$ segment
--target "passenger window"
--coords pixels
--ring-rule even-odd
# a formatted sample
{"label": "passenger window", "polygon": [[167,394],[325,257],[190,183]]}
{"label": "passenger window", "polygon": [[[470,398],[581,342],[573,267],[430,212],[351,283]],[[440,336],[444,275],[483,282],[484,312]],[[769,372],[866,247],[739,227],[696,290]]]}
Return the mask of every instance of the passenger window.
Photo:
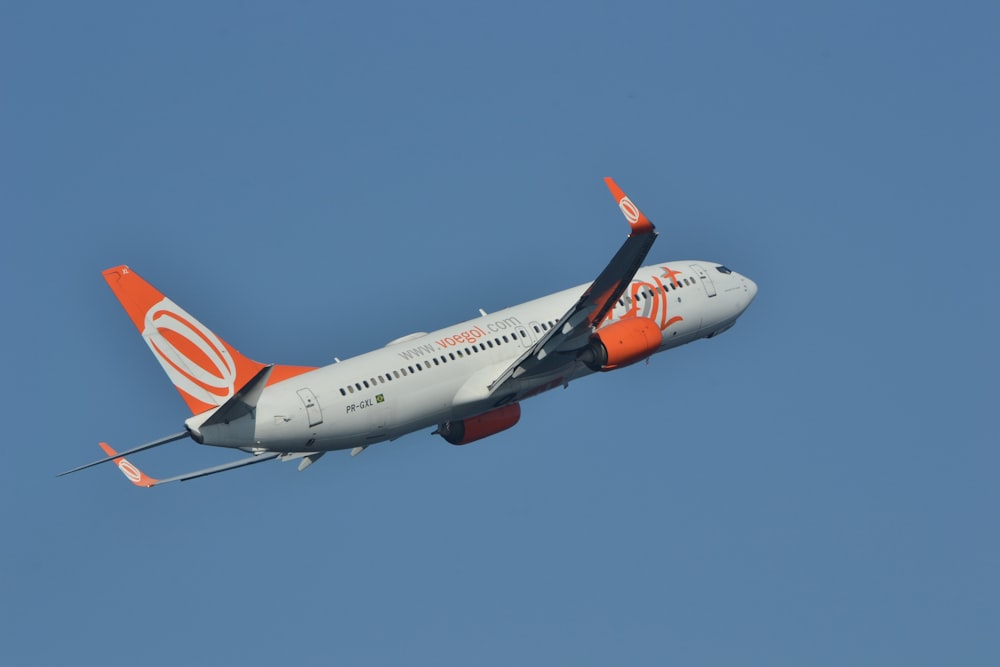
{"label": "passenger window", "polygon": [[344,388],[340,388],[340,393],[344,396],[348,395]]}

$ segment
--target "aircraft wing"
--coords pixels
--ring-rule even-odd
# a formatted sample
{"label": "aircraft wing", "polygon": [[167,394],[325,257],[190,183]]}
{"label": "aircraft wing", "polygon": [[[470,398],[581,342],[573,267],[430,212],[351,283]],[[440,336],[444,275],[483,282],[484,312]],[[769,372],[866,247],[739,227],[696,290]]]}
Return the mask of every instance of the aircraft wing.
{"label": "aircraft wing", "polygon": [[490,394],[516,400],[549,383],[561,383],[562,378],[575,362],[577,352],[586,345],[596,328],[605,318],[626,289],[648,253],[657,235],[655,228],[649,220],[631,201],[611,178],[607,177],[605,181],[631,228],[629,236],[607,266],[581,296],[575,305],[529,349],[488,386]]}
{"label": "aircraft wing", "polygon": [[278,458],[282,454],[274,452],[267,453],[204,469],[164,479],[155,479],[147,475],[118,453],[106,443],[101,442],[100,446],[112,460],[126,478],[137,486],[148,488],[154,486],[177,481],[184,481],[217,473]]}

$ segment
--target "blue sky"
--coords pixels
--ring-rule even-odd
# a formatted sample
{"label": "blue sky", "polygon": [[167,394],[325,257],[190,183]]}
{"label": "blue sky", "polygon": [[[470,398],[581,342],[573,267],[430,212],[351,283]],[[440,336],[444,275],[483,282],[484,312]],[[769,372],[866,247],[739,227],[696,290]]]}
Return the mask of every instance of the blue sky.
{"label": "blue sky", "polygon": [[[121,3],[5,3],[0,9],[0,188],[7,371],[6,463],[0,470],[4,545],[0,551],[0,660],[5,664],[94,663],[388,664],[995,665],[1000,653],[998,491],[996,254],[1000,216],[1000,11],[994,3],[631,3],[168,3]],[[650,260],[697,258],[724,262],[758,282],[759,297],[731,332],[525,402],[517,428],[463,449],[422,432],[351,458],[332,453],[303,474],[277,463],[148,491],[135,489],[110,467],[56,479],[54,473],[100,456],[99,439],[123,449],[178,430],[187,412],[99,275],[107,267],[125,262],[244,352],[263,361],[318,365],[364,352],[408,332],[439,327],[594,278],[619,245],[626,228],[600,179],[611,174],[662,230]],[[233,459],[229,453],[182,442],[134,458],[151,475],[169,475]]]}

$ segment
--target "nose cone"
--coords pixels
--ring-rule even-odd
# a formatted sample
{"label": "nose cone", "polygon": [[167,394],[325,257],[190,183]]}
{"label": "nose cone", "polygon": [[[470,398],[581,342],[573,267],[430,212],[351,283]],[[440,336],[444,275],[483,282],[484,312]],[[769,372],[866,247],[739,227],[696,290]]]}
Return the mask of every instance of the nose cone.
{"label": "nose cone", "polygon": [[739,278],[744,288],[741,297],[740,313],[742,314],[754,299],[757,293],[758,288],[755,282],[744,275],[740,274]]}

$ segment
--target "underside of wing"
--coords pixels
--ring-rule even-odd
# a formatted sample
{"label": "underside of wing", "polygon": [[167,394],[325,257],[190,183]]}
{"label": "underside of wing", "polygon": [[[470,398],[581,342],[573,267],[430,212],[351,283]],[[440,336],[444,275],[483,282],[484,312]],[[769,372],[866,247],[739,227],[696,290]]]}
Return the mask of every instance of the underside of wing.
{"label": "underside of wing", "polygon": [[654,226],[631,201],[610,177],[604,179],[630,225],[631,231],[624,243],[605,268],[584,292],[573,307],[529,349],[489,385],[490,394],[501,397],[503,402],[517,400],[540,390],[562,383],[574,368],[580,351],[585,348],[597,327],[605,319],[625,290],[644,260],[657,235]]}

